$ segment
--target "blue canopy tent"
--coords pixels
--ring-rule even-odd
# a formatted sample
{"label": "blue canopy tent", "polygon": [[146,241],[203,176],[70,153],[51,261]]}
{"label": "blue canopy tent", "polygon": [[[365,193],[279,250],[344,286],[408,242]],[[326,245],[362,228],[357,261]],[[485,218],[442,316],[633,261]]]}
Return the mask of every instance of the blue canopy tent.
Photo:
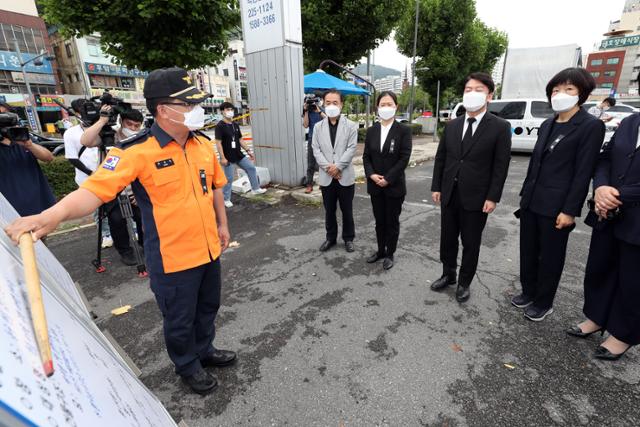
{"label": "blue canopy tent", "polygon": [[370,95],[370,92],[362,88],[333,76],[321,70],[315,72],[304,76],[304,93],[312,93],[316,90],[321,90],[336,89],[344,95]]}

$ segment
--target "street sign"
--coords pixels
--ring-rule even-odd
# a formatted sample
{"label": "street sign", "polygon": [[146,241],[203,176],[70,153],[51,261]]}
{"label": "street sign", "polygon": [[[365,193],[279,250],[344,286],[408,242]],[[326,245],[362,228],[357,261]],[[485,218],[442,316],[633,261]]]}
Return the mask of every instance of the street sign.
{"label": "street sign", "polygon": [[245,39],[245,54],[256,52],[273,48],[279,47],[284,45],[284,31],[282,7],[282,0],[241,0],[242,22],[244,41]]}
{"label": "street sign", "polygon": [[32,130],[32,131],[37,132],[39,131],[35,114],[36,114],[31,101],[29,95],[24,95],[25,110],[29,124]]}

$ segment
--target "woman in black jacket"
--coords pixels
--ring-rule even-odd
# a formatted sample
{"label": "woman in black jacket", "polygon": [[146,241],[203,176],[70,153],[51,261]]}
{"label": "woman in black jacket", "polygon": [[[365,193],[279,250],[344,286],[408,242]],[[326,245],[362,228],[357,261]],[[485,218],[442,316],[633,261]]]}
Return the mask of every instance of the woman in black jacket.
{"label": "woman in black jacket", "polygon": [[568,68],[555,75],[546,86],[547,97],[556,115],[544,122],[539,128],[537,141],[532,155],[521,193],[520,209],[517,213],[521,221],[520,238],[520,279],[523,292],[510,300],[514,306],[525,309],[524,316],[533,321],[541,321],[553,311],[553,303],[564,266],[567,244],[570,232],[575,228],[575,218],[580,216],[597,159],[604,137],[605,125],[581,108],[595,86],[594,78],[582,68]]}
{"label": "woman in black jacket", "polygon": [[581,338],[585,338],[596,332],[609,332],[607,339],[595,350],[594,357],[606,360],[617,360],[631,347],[640,343],[640,141],[638,137],[640,122],[640,114],[635,114],[623,120],[612,139],[606,144],[600,155],[593,181],[595,196],[586,221],[593,229],[584,281],[585,300],[583,310],[587,320],[568,329],[566,333]]}
{"label": "woman in black jacket", "polygon": [[405,170],[410,159],[412,149],[411,128],[395,121],[395,115],[397,108],[397,95],[390,91],[382,91],[377,98],[377,109],[380,120],[368,129],[366,134],[363,161],[367,182],[367,190],[370,195],[376,224],[376,232],[378,251],[367,259],[367,263],[373,263],[384,257],[383,268],[387,270],[393,267],[399,232],[399,218],[406,192],[405,175]]}

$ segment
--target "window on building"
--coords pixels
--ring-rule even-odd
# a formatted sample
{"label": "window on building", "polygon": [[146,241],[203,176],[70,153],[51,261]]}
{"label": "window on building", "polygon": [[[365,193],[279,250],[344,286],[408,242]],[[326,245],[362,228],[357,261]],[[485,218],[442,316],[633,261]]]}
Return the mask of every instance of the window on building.
{"label": "window on building", "polygon": [[603,83],[599,86],[602,88],[613,88],[613,83]]}
{"label": "window on building", "polygon": [[78,72],[75,72],[75,81],[78,82],[80,81],[80,76]]}
{"label": "window on building", "polygon": [[7,24],[1,24],[0,22],[0,50],[6,51],[10,51],[11,49],[4,32],[4,28]]}
{"label": "window on building", "polygon": [[65,48],[68,59],[69,58],[73,57],[71,47],[70,43],[65,43]]}
{"label": "window on building", "polygon": [[38,54],[39,53],[46,48],[43,35],[41,31],[37,29],[31,29],[32,36],[34,41],[35,50]]}
{"label": "window on building", "polygon": [[516,120],[523,119],[525,111],[526,106],[526,102],[511,102],[491,101],[488,107],[488,111],[501,118],[506,119],[514,119]]}
{"label": "window on building", "polygon": [[53,47],[53,51],[54,55],[56,58],[60,58],[61,57],[60,52],[60,47],[58,45],[54,45]]}
{"label": "window on building", "polygon": [[610,65],[614,65],[619,63],[620,59],[619,57],[615,57],[613,58],[608,58],[607,60],[607,64]]}
{"label": "window on building", "polygon": [[605,77],[615,77],[616,75],[616,71],[605,71],[604,74]]}
{"label": "window on building", "polygon": [[227,69],[223,69],[223,75],[227,77],[229,76],[229,70]]}
{"label": "window on building", "polygon": [[[26,40],[25,39],[25,35],[23,31],[23,27],[15,25],[12,25],[13,33],[13,35],[17,41],[19,48],[21,52],[34,53],[29,51]],[[12,46],[13,44],[13,40],[11,40],[12,42]]]}
{"label": "window on building", "polygon": [[67,79],[68,83],[72,83],[73,81],[72,76],[71,74],[67,74]]}
{"label": "window on building", "polygon": [[602,65],[603,61],[602,59],[593,59],[591,62],[591,66],[598,66]]}
{"label": "window on building", "polygon": [[100,42],[96,39],[87,37],[86,40],[88,48],[88,52],[90,56],[98,57],[101,56]]}
{"label": "window on building", "polygon": [[600,76],[600,72],[591,72],[590,74],[595,78],[599,77]]}

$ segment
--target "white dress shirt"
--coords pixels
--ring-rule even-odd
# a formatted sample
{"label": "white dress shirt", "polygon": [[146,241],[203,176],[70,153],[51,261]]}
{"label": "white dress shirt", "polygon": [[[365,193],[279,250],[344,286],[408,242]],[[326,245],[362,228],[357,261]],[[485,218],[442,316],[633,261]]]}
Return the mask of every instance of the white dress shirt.
{"label": "white dress shirt", "polygon": [[[475,121],[472,125],[472,135],[474,135],[480,122],[486,113],[487,112],[486,110],[474,117]],[[468,120],[470,117],[467,112],[465,115],[465,118],[462,135],[463,139],[468,127]]]}
{"label": "white dress shirt", "polygon": [[391,121],[389,125],[383,125],[380,121],[381,130],[380,151],[382,152],[384,144],[386,140],[391,127],[395,121],[396,120],[392,121]]}

